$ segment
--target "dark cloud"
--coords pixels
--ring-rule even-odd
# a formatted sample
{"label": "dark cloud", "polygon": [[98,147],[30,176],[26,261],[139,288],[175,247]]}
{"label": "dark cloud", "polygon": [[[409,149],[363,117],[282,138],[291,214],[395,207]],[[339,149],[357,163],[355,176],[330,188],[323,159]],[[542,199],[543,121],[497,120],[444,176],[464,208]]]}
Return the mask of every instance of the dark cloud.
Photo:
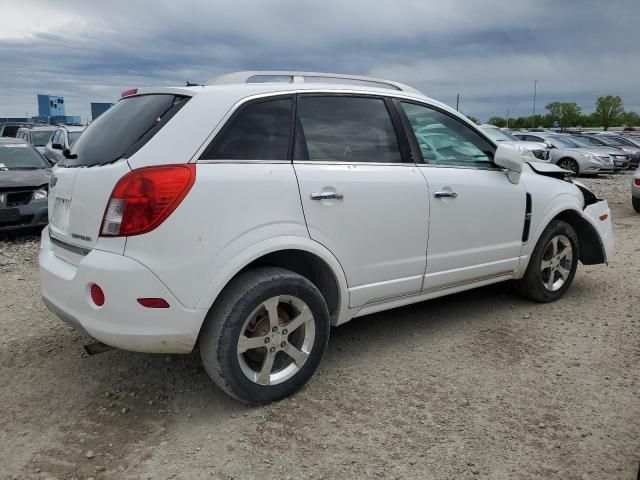
{"label": "dark cloud", "polygon": [[539,111],[551,100],[576,101],[589,112],[597,95],[620,94],[628,108],[640,110],[640,53],[633,41],[640,12],[640,2],[633,0],[604,3],[597,1],[479,1],[475,0],[374,2],[326,0],[322,2],[277,0],[268,2],[238,0],[231,2],[192,1],[102,2],[60,1],[55,3],[34,1],[3,5],[3,27],[0,31],[0,115],[35,114],[37,92],[65,95],[68,113],[88,116],[90,101],[114,101],[123,89],[134,86],[182,84],[185,80],[204,81],[219,73],[241,69],[302,69],[370,74],[396,79],[416,86],[429,95],[453,105],[459,92],[463,111],[485,119],[494,114],[520,115],[530,113],[533,80],[539,80]]}

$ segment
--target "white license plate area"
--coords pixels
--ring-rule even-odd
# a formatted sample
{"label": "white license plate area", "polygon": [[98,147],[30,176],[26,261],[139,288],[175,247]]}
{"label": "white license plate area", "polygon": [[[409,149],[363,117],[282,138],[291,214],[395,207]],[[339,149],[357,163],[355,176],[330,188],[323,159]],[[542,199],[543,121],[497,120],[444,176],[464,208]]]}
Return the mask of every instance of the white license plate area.
{"label": "white license plate area", "polygon": [[57,197],[53,201],[52,210],[49,221],[54,230],[60,233],[67,234],[69,230],[69,221],[71,200]]}

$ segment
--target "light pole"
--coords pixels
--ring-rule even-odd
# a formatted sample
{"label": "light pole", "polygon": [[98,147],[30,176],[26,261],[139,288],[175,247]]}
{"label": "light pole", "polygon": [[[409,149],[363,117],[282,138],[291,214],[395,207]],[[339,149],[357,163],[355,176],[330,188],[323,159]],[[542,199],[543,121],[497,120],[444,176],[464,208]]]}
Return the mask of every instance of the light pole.
{"label": "light pole", "polygon": [[535,109],[536,103],[537,89],[537,85],[538,81],[536,80],[533,81],[534,85],[534,91],[533,104],[532,123],[532,128],[535,128]]}

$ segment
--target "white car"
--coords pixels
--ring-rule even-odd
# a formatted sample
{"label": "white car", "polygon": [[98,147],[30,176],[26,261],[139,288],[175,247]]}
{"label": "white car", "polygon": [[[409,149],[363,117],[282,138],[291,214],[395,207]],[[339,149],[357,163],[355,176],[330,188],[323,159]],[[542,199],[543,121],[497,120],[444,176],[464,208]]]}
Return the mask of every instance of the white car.
{"label": "white car", "polygon": [[525,152],[525,155],[529,155],[533,161],[550,162],[550,154],[548,146],[544,143],[538,142],[525,141],[518,138],[509,132],[503,130],[491,124],[482,124],[480,127],[484,133],[496,142],[510,142],[517,146],[522,148]]}
{"label": "white car", "polygon": [[[42,298],[54,313],[104,344],[133,351],[187,353],[198,343],[206,371],[225,392],[244,402],[258,404],[280,399],[298,390],[315,372],[328,344],[330,325],[340,325],[353,318],[505,280],[514,280],[518,291],[535,301],[548,302],[561,298],[573,280],[578,264],[605,264],[612,253],[613,241],[609,206],[585,188],[564,179],[565,172],[555,166],[537,162],[523,163],[521,151],[508,144],[494,144],[478,127],[452,109],[402,84],[385,80],[300,72],[247,72],[220,77],[203,86],[140,89],[123,92],[123,98],[87,128],[73,146],[64,167],[55,166],[49,194],[50,226],[43,231],[39,256]],[[443,136],[423,150],[414,132],[431,126]],[[253,83],[271,76],[274,82]]]}

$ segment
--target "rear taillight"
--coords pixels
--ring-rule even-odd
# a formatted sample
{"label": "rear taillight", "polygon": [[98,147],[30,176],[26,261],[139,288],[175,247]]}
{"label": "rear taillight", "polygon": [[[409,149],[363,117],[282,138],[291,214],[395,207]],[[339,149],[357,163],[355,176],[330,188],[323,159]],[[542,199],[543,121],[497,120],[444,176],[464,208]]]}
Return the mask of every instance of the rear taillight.
{"label": "rear taillight", "polygon": [[119,180],[112,193],[104,214],[100,235],[110,237],[139,235],[153,230],[169,217],[185,197],[194,183],[196,174],[195,164],[185,164],[142,168],[129,173]]}
{"label": "rear taillight", "polygon": [[640,186],[640,178],[636,178],[635,180],[634,178],[634,183],[636,186]]}

